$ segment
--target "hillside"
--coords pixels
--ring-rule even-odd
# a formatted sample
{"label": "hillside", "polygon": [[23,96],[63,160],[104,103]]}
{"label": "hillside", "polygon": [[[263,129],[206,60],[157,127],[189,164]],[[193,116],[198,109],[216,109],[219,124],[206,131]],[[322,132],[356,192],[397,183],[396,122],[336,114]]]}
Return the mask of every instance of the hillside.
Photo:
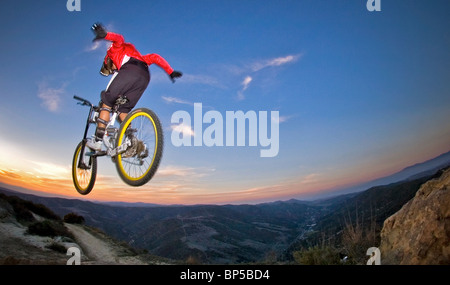
{"label": "hillside", "polygon": [[305,226],[322,215],[321,206],[314,206],[309,202],[304,202],[295,200],[254,205],[226,205],[220,206],[212,205],[176,206],[142,207],[117,207],[73,199],[49,198],[16,193],[23,198],[45,205],[60,216],[70,212],[74,212],[84,217],[87,225],[98,228],[114,238],[125,242],[133,247],[145,250],[154,255],[176,260],[193,260],[200,263],[213,264],[231,264],[253,262],[264,262],[268,259],[272,260],[286,249],[299,234]]}
{"label": "hillside", "polygon": [[[150,264],[165,262],[174,263],[175,259],[183,263],[220,264],[270,263],[294,263],[294,253],[317,246],[326,246],[337,250],[337,254],[349,256],[355,264],[361,264],[366,258],[365,251],[370,247],[380,245],[380,234],[384,221],[414,197],[422,185],[440,174],[416,175],[412,178],[386,185],[373,187],[362,192],[343,195],[332,198],[307,202],[296,200],[282,201],[253,205],[195,205],[191,206],[131,205],[121,203],[116,206],[73,199],[51,198],[19,193],[13,193],[22,198],[51,209],[58,220],[69,212],[85,217],[85,226],[64,225],[72,240],[84,248],[86,262],[111,262],[117,264],[139,262]],[[2,202],[3,208],[0,213],[3,232],[8,233],[17,232],[28,238],[25,232],[30,223],[36,221],[19,221],[18,215],[23,213]],[[9,246],[4,245],[0,258],[8,258]],[[41,207],[35,207],[33,217],[42,217],[43,213],[36,213]],[[10,236],[1,237],[11,243],[13,253],[15,247]],[[8,190],[0,188],[0,192],[12,194]],[[91,244],[96,244],[95,250],[88,249]],[[46,245],[41,245],[40,248],[48,252]],[[65,254],[57,257],[66,260]],[[28,244],[21,244],[27,250]],[[413,168],[423,170],[422,166]],[[98,252],[99,247],[105,249]],[[19,258],[21,253],[15,252]]]}
{"label": "hillside", "polygon": [[41,204],[35,204],[17,197],[0,194],[0,264],[65,265],[70,256],[66,255],[68,247],[78,247],[81,252],[81,264],[170,264],[169,260],[138,252],[125,244],[121,243],[95,228],[79,224],[70,224],[64,222],[50,210]]}
{"label": "hillside", "polygon": [[[330,199],[306,202],[296,200],[284,201],[254,205],[226,205],[222,206],[212,205],[143,207],[117,207],[72,199],[48,198],[22,194],[35,202],[44,204],[60,216],[70,212],[75,212],[85,218],[87,225],[98,228],[115,238],[137,248],[144,249],[154,256],[161,256],[174,260],[191,261],[207,264],[221,264],[293,262],[293,252],[317,245],[329,245],[340,249],[347,255],[351,250],[354,255],[356,249],[344,247],[349,225],[356,231],[364,232],[373,231],[372,239],[359,244],[358,251],[367,250],[368,247],[379,245],[379,236],[384,220],[397,211],[414,196],[420,186],[435,176],[429,176],[418,179],[405,181],[383,186],[373,187],[364,192],[344,195]],[[365,252],[357,253],[365,259]]]}
{"label": "hillside", "polygon": [[403,207],[403,205],[412,199],[423,184],[439,175],[439,170],[437,174],[429,175],[418,179],[408,180],[381,186],[373,187],[363,192],[356,194],[343,196],[332,199],[317,201],[317,205],[327,205],[328,210],[317,223],[310,227],[306,233],[289,247],[285,254],[287,258],[292,258],[294,252],[304,250],[315,246],[335,248],[342,256],[346,255],[353,258],[353,262],[360,264],[366,260],[366,250],[370,247],[376,247],[380,245],[380,234],[385,220]]}

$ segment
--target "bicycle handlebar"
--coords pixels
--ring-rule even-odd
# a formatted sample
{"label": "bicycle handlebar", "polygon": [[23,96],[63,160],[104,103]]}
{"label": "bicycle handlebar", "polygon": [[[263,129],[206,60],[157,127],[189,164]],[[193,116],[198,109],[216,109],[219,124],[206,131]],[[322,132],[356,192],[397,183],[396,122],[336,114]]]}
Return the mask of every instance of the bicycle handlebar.
{"label": "bicycle handlebar", "polygon": [[72,97],[77,100],[82,102],[82,105],[87,105],[92,106],[92,104],[87,100],[83,98],[79,97],[75,95]]}

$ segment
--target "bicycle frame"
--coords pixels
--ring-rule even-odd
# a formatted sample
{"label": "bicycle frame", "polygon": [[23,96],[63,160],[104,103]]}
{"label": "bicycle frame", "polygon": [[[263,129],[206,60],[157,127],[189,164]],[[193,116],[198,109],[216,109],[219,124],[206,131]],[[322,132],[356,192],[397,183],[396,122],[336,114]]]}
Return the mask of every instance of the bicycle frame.
{"label": "bicycle frame", "polygon": [[80,159],[78,163],[78,167],[82,169],[87,169],[91,166],[86,166],[84,163],[82,158],[83,158],[85,154],[84,151],[87,140],[87,136],[89,128],[90,123],[95,123],[95,120],[93,120],[93,114],[98,110],[98,106],[97,108],[91,103],[87,100],[77,96],[72,97],[81,102],[77,104],[79,104],[83,106],[89,106],[90,108],[88,117],[86,123],[86,125],[82,141],[82,146],[81,150]]}
{"label": "bicycle frame", "polygon": [[[116,148],[113,146],[115,145],[114,141],[116,137],[118,129],[114,126],[116,122],[118,114],[118,108],[120,103],[113,106],[112,115],[108,124],[107,123],[105,134],[103,138],[103,142],[107,149],[106,151],[101,151],[91,155],[97,157],[98,157],[107,155],[113,157],[125,151],[130,144],[131,146],[131,142],[126,138],[124,143],[120,147]],[[94,105],[87,100],[77,96],[72,97],[80,102],[79,105],[85,106],[89,106],[90,108],[82,141],[82,147],[80,156],[80,160],[78,164],[78,168],[86,169],[91,166],[85,165],[82,159],[85,155],[84,150],[87,140],[87,136],[89,129],[90,124],[95,124],[97,123],[96,119],[99,114],[99,107]],[[128,100],[125,98],[120,97],[117,102],[124,102],[119,100]]]}
{"label": "bicycle frame", "polygon": [[[97,173],[97,157],[104,156],[109,156],[114,164],[121,179],[127,184],[131,186],[141,186],[148,182],[154,175],[158,168],[162,155],[164,138],[161,124],[158,117],[152,110],[145,108],[137,108],[128,113],[123,122],[117,117],[121,114],[119,111],[120,106],[130,101],[124,96],[119,96],[110,111],[110,120],[107,122],[99,119],[100,113],[107,111],[99,106],[95,106],[87,100],[77,96],[72,97],[79,101],[78,104],[84,106],[89,106],[89,111],[82,139],[78,144],[75,150],[72,162],[72,176],[75,188],[81,195],[88,195],[94,186]],[[96,124],[101,122],[106,124],[101,148],[96,150],[92,149],[88,147],[89,133],[90,124]],[[120,122],[119,127],[116,121]]]}

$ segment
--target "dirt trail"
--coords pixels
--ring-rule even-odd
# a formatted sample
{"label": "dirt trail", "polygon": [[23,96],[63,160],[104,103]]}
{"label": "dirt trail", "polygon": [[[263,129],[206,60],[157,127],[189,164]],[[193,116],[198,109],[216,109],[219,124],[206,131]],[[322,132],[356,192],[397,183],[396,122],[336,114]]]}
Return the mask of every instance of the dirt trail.
{"label": "dirt trail", "polygon": [[131,256],[123,256],[125,255],[118,256],[118,247],[112,243],[103,240],[99,238],[85,230],[82,226],[71,224],[64,224],[73,234],[79,245],[82,247],[83,253],[89,259],[88,263],[103,264],[133,264],[137,265],[145,263],[135,257]]}

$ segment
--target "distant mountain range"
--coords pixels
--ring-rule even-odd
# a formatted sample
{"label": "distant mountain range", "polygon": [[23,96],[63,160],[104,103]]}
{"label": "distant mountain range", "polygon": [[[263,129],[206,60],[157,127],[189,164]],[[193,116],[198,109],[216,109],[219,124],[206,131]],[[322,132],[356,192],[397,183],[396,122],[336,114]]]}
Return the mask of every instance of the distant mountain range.
{"label": "distant mountain range", "polygon": [[386,185],[397,182],[405,180],[411,180],[423,177],[430,175],[434,173],[440,169],[450,166],[450,151],[449,151],[427,161],[420,163],[407,167],[400,171],[391,175],[377,179],[354,186],[353,187],[338,189],[334,192],[333,196],[356,192],[363,191],[375,186]]}
{"label": "distant mountain range", "polygon": [[[43,204],[57,214],[62,216],[72,212],[85,217],[86,224],[100,229],[115,238],[122,240],[135,247],[148,250],[153,255],[165,257],[175,260],[194,260],[199,263],[223,264],[252,262],[266,259],[268,255],[273,255],[284,250],[296,238],[299,228],[303,228],[320,213],[317,207],[301,201],[278,202],[256,205],[226,205],[222,206],[212,205],[179,206],[138,207],[113,206],[71,199],[55,198],[46,198],[27,194],[13,193],[16,195],[39,204]],[[7,194],[12,195],[12,191]]]}
{"label": "distant mountain range", "polygon": [[112,204],[96,203],[74,199],[40,197],[33,195],[20,193],[1,188],[0,191],[45,205],[61,217],[72,212],[84,217],[87,225],[98,228],[115,238],[126,242],[133,247],[147,250],[151,254],[175,260],[192,260],[199,263],[213,264],[264,263],[280,260],[287,262],[292,258],[292,252],[302,247],[316,244],[325,238],[339,244],[343,226],[348,220],[369,222],[375,219],[378,230],[384,219],[396,212],[412,197],[422,183],[433,178],[437,170],[450,165],[450,152],[429,161],[409,167],[396,174],[370,182],[381,186],[366,188],[367,190],[314,201],[300,201],[295,199],[254,205],[187,205],[166,206],[141,203],[137,204],[119,203]]}

